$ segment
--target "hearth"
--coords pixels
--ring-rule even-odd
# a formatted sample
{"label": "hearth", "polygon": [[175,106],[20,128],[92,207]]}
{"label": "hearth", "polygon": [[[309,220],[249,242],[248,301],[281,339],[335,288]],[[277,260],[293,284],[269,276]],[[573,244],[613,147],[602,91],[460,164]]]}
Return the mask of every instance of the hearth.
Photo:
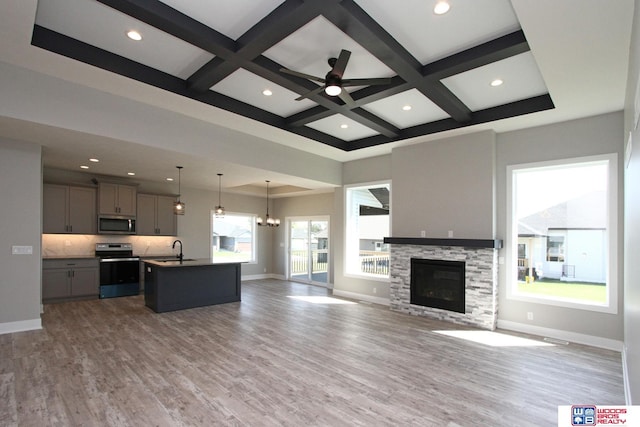
{"label": "hearth", "polygon": [[442,309],[465,314],[465,261],[451,261],[415,258],[411,258],[410,304]]}

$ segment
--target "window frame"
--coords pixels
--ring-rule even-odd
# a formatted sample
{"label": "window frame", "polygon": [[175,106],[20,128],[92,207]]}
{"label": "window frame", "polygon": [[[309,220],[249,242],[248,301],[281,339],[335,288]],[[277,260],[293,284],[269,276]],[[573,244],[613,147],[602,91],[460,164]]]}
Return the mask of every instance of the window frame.
{"label": "window frame", "polygon": [[[505,273],[506,295],[508,299],[576,309],[614,314],[618,314],[618,288],[619,284],[618,275],[618,219],[619,215],[618,196],[618,153],[607,154],[554,160],[512,165],[507,166],[506,185],[506,217],[507,223],[505,243]],[[608,181],[607,192],[608,197],[606,243],[605,250],[609,256],[605,259],[606,273],[607,299],[606,304],[598,304],[586,301],[538,296],[518,292],[517,270],[518,240],[517,221],[514,221],[515,201],[514,172],[527,169],[568,166],[591,163],[607,161],[608,171]]]}
{"label": "window frame", "polygon": [[[228,216],[245,217],[250,218],[251,232],[252,239],[251,244],[251,260],[245,261],[239,261],[246,264],[258,264],[257,255],[257,241],[258,237],[256,221],[258,215],[252,213],[234,212],[230,212],[226,211],[223,218]],[[210,233],[211,239],[213,239],[214,227],[214,223],[216,219],[216,215],[215,210],[210,211],[211,222]],[[229,262],[228,260],[222,261],[217,261],[213,252],[213,242],[210,240],[210,258],[213,263],[220,263]]]}
{"label": "window frame", "polygon": [[[343,268],[343,276],[348,277],[390,283],[390,273],[385,276],[357,271],[351,268],[352,258],[350,251],[353,247],[353,243],[348,240],[352,237],[350,223],[353,213],[351,212],[350,199],[350,191],[361,189],[373,188],[383,186],[388,186],[390,199],[389,204],[389,235],[391,235],[392,219],[392,180],[381,180],[377,181],[346,185],[344,187],[344,245]],[[359,238],[358,240],[358,249],[359,247]]]}

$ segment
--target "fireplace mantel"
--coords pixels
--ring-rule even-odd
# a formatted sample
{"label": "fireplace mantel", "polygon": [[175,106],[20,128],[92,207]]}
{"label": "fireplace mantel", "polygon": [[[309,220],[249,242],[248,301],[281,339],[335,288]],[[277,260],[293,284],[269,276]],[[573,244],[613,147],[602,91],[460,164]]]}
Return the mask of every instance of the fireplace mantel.
{"label": "fireplace mantel", "polygon": [[492,239],[466,239],[444,238],[426,238],[404,237],[384,237],[384,243],[393,244],[411,245],[434,246],[466,247],[473,248],[479,248],[502,249],[502,240]]}

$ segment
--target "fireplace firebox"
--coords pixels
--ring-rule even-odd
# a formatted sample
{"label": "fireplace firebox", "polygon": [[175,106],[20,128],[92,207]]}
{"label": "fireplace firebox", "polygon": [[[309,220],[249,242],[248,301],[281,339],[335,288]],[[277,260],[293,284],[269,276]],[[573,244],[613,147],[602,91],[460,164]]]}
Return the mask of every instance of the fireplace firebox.
{"label": "fireplace firebox", "polygon": [[462,313],[465,313],[465,262],[411,258],[410,304],[436,308]]}

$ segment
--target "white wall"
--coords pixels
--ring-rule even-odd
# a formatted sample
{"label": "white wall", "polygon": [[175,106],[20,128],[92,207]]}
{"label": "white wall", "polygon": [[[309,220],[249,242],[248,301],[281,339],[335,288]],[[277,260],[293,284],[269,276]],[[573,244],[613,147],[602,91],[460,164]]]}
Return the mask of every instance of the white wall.
{"label": "white wall", "polygon": [[[3,184],[0,188],[0,197],[3,201],[0,206],[0,267],[0,333],[40,328],[41,272],[41,206],[42,194],[41,149],[39,145],[4,140],[0,140],[0,180]],[[32,247],[32,255],[12,255],[12,249],[14,245]]]}
{"label": "white wall", "polygon": [[[619,162],[623,157],[623,114],[619,112],[609,114],[497,135],[497,236],[504,239],[507,235],[506,224],[507,203],[506,199],[507,177],[507,166],[527,163],[612,153],[617,153]],[[499,270],[499,327],[507,321],[530,328],[545,328],[594,337],[601,338],[603,342],[621,341],[623,337],[623,284],[622,265],[620,261],[613,272],[617,276],[619,285],[617,306],[618,314],[609,314],[519,301],[507,298],[505,268]],[[622,185],[618,187],[618,224],[623,223]],[[618,226],[619,261],[623,253],[623,226]],[[618,168],[619,175],[618,182],[622,182],[622,168],[620,164]],[[527,312],[533,312],[534,320],[527,320]],[[505,256],[503,249],[500,255]]]}
{"label": "white wall", "polygon": [[640,1],[636,0],[634,14],[626,98],[625,105],[625,137],[632,131],[633,141],[630,160],[625,170],[625,257],[624,339],[624,356],[627,378],[627,404],[640,404],[640,230],[640,129],[636,128],[635,118],[640,111],[636,111],[635,105],[640,105],[640,100],[637,89],[640,84]]}

